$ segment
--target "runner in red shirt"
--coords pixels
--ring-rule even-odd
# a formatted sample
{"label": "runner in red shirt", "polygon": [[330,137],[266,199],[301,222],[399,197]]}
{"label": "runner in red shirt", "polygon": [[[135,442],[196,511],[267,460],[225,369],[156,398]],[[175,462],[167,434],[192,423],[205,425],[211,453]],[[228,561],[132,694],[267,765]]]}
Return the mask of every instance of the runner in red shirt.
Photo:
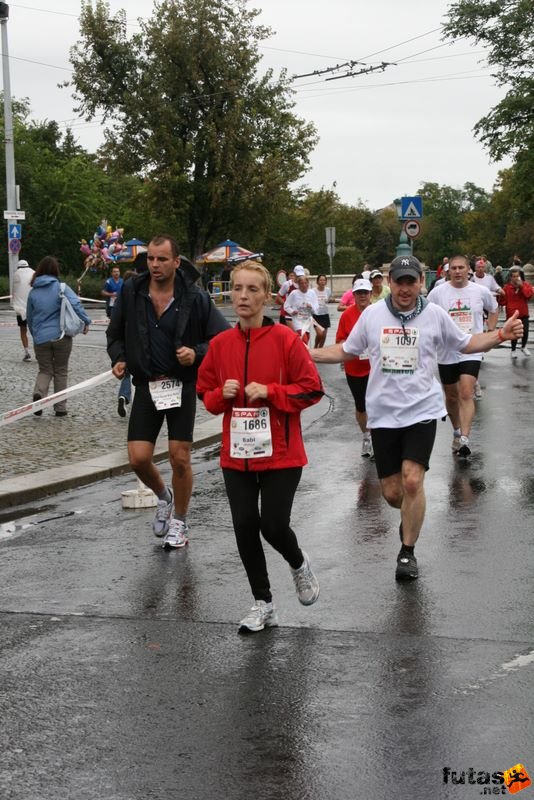
{"label": "runner in red shirt", "polygon": [[249,260],[234,267],[231,286],[232,303],[239,320],[236,326],[213,339],[198,374],[197,391],[208,411],[214,414],[224,413],[221,462],[239,553],[247,574],[254,600],[251,610],[240,622],[240,633],[256,632],[278,624],[260,534],[288,562],[299,601],[304,605],[312,605],[319,597],[319,583],[311,568],[308,556],[300,547],[290,522],[293,499],[307,460],[301,435],[300,414],[303,409],[319,401],[323,394],[321,380],[305,346],[294,332],[264,316],[264,305],[271,297],[271,276],[262,264]]}
{"label": "runner in red shirt", "polygon": [[[357,423],[363,434],[362,448],[361,453],[362,457],[373,458],[373,450],[370,432],[367,427],[367,417],[365,401],[365,397],[370,369],[369,357],[365,354],[360,355],[343,363],[347,382],[353,396],[356,409],[355,413]],[[371,301],[372,284],[363,278],[354,281],[352,288],[355,304],[348,307],[343,313],[340,318],[336,335],[336,343],[345,341],[358,320],[361,314],[369,305]]]}

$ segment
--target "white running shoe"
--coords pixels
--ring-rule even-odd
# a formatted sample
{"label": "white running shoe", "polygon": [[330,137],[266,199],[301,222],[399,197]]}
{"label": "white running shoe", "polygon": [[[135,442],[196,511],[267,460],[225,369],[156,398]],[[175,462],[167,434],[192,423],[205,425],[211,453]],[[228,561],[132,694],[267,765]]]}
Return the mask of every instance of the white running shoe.
{"label": "white running shoe", "polygon": [[239,622],[239,631],[244,633],[249,632],[257,632],[262,630],[266,627],[271,627],[278,626],[278,619],[275,606],[272,602],[268,603],[262,600],[255,600],[254,604],[246,616]]}
{"label": "white running shoe", "polygon": [[531,354],[527,347],[524,347],[520,349],[525,357],[530,357]]}
{"label": "white running shoe", "polygon": [[471,450],[469,446],[469,439],[465,436],[460,436],[460,446],[457,452],[460,458],[468,458],[471,454]]}
{"label": "white running shoe", "polygon": [[189,530],[187,525],[183,520],[179,520],[173,517],[170,520],[167,532],[163,540],[162,545],[163,548],[172,548],[176,549],[186,546],[188,542],[187,534]]}
{"label": "white running shoe", "polygon": [[461,446],[461,437],[457,436],[453,436],[452,444],[451,446],[452,452],[456,454],[459,450]]}
{"label": "white running shoe", "polygon": [[374,454],[373,451],[372,441],[370,436],[364,436],[362,442],[361,456],[365,458],[372,458]]}
{"label": "white running shoe", "polygon": [[304,605],[310,605],[316,602],[319,596],[320,591],[320,587],[318,579],[312,571],[308,555],[303,550],[302,552],[304,559],[303,565],[298,569],[295,570],[290,567],[299,602]]}
{"label": "white running shoe", "polygon": [[170,495],[170,499],[168,502],[165,500],[158,500],[156,513],[153,522],[153,532],[156,537],[162,537],[167,533],[172,512],[173,504],[173,499],[172,490],[169,489]]}
{"label": "white running shoe", "polygon": [[474,399],[479,400],[482,398],[482,392],[480,384],[478,380],[477,380],[475,384],[474,393]]}

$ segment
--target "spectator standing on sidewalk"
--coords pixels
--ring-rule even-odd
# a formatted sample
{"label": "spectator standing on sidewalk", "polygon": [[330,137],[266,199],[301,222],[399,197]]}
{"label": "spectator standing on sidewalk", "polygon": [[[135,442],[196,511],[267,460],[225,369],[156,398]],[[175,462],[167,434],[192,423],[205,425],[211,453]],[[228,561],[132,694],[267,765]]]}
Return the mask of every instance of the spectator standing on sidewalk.
{"label": "spectator standing on sidewalk", "polygon": [[[228,323],[212,303],[207,293],[194,284],[201,277],[189,260],[180,255],[175,238],[161,233],[148,242],[148,272],[133,277],[127,281],[117,299],[107,331],[107,343],[114,376],[121,380],[128,368],[136,388],[130,415],[128,431],[128,452],[130,464],[141,481],[158,496],[158,505],[152,529],[156,537],[163,537],[163,548],[179,548],[187,544],[188,528],[186,518],[192,492],[191,448],[196,407],[195,382],[198,368],[207,351],[208,341],[219,332],[228,328]],[[164,419],[167,423],[170,463],[172,470],[172,488],[166,486],[153,458],[155,444]]]}
{"label": "spectator standing on sidewalk", "polygon": [[[50,384],[53,379],[54,394],[67,388],[69,358],[72,350],[72,338],[61,333],[60,322],[61,301],[60,294],[59,263],[55,257],[46,256],[39,262],[31,282],[31,290],[28,296],[27,307],[27,323],[33,339],[35,353],[39,368],[34,388],[33,402],[47,396]],[[77,295],[65,284],[65,294],[77,314],[85,324],[83,334],[87,334],[91,321]],[[63,417],[67,415],[67,400],[63,399],[53,405],[56,417]],[[34,412],[36,416],[42,416],[42,409]]]}
{"label": "spectator standing on sidewalk", "polygon": [[111,318],[111,313],[117,298],[122,288],[124,281],[120,273],[120,268],[117,266],[113,266],[112,268],[110,277],[106,280],[103,288],[101,292],[102,296],[106,298],[106,314],[108,318]]}
{"label": "spectator standing on sidewalk", "polygon": [[27,362],[31,361],[27,331],[27,300],[31,287],[31,282],[34,272],[26,260],[22,259],[18,261],[18,266],[13,278],[13,293],[12,304],[15,311],[20,336],[24,351],[23,361]]}
{"label": "spectator standing on sidewalk", "polygon": [[312,605],[319,597],[319,582],[312,571],[308,556],[300,547],[290,522],[293,501],[306,460],[300,424],[301,410],[319,401],[323,394],[320,378],[304,344],[294,332],[264,316],[264,307],[271,297],[271,278],[267,269],[260,263],[249,260],[236,265],[232,277],[232,303],[238,318],[237,326],[214,338],[199,371],[197,392],[211,414],[224,414],[221,462],[239,553],[247,574],[254,600],[251,610],[240,622],[240,633],[256,632],[278,624],[260,534],[289,564],[299,601],[305,605]]}

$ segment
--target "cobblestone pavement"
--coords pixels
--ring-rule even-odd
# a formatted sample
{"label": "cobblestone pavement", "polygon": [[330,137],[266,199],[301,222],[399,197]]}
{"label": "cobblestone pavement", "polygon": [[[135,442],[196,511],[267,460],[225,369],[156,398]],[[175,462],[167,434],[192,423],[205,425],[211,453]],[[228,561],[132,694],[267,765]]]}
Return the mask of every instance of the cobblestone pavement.
{"label": "cobblestone pavement", "polygon": [[[114,379],[102,385],[68,398],[68,417],[56,418],[52,408],[45,409],[41,417],[29,416],[0,428],[0,480],[22,474],[34,473],[51,467],[62,466],[103,455],[126,446],[128,418],[122,419],[117,414],[118,381]],[[31,400],[38,366],[32,354],[32,362],[22,362],[23,351],[14,314],[3,307],[0,311],[0,413],[20,406]],[[69,387],[108,370],[110,363],[105,347],[105,324],[95,324],[87,335],[76,337],[69,364]],[[211,417],[199,402],[197,409],[197,419],[201,421]],[[90,309],[89,313],[93,320],[105,320],[103,311]],[[165,440],[166,430],[164,425],[161,440]]]}
{"label": "cobblestone pavement", "polygon": [[[44,409],[41,417],[29,416],[0,428],[0,480],[22,474],[28,474],[97,457],[126,446],[128,417],[121,419],[117,413],[118,380],[113,379],[105,384],[75,395],[68,399],[68,417],[56,418],[52,408]],[[32,362],[22,362],[23,351],[14,314],[4,302],[0,308],[0,414],[31,401],[38,365],[32,355]],[[105,346],[105,314],[101,308],[87,308],[92,320],[102,321],[93,325],[87,335],[76,337],[69,363],[69,387],[108,370],[110,365]],[[339,315],[334,306],[330,309],[333,327],[328,331],[327,344],[333,343]],[[202,405],[197,403],[197,420],[201,422],[211,418]],[[219,307],[232,324],[236,321],[230,306]],[[266,314],[275,320],[278,316],[278,309],[266,307]],[[158,443],[164,442],[166,438],[165,424]]]}

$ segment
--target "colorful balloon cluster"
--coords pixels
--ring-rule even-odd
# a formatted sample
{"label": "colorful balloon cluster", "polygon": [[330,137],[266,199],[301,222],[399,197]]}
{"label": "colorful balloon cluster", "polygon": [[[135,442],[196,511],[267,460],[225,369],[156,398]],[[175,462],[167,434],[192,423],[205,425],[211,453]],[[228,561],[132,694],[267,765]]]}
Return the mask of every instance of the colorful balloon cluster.
{"label": "colorful balloon cluster", "polygon": [[124,238],[124,228],[114,228],[107,224],[106,220],[103,220],[97,228],[91,240],[83,239],[80,240],[80,251],[84,256],[84,266],[89,266],[90,271],[106,271],[109,264],[117,260],[121,252],[125,249]]}

